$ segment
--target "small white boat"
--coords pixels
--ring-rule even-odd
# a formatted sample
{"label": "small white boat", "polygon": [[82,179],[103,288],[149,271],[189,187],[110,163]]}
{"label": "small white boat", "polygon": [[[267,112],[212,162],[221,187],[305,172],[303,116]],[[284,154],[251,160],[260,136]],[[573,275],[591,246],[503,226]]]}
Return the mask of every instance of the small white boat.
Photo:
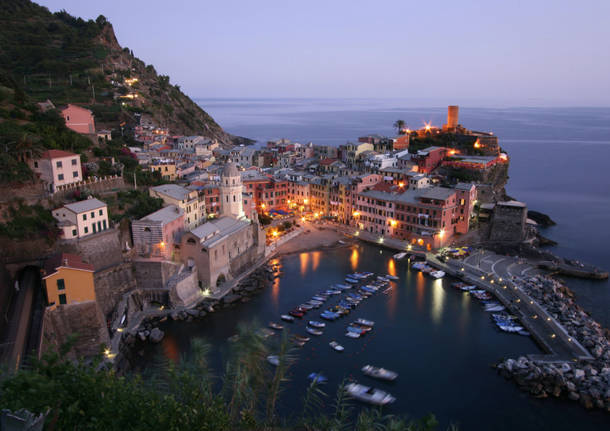
{"label": "small white boat", "polygon": [[323,334],[324,333],[320,330],[306,326],[306,331],[311,334],[314,335],[319,336]]}
{"label": "small white boat", "polygon": [[273,329],[280,330],[282,330],[284,328],[283,325],[279,324],[275,322],[269,322],[268,326]]}
{"label": "small white boat", "polygon": [[281,319],[288,322],[293,322],[295,318],[289,315],[284,314],[280,316]]}
{"label": "small white boat", "polygon": [[279,357],[276,355],[270,355],[266,358],[269,363],[275,366],[278,366],[279,364]]}
{"label": "small white boat", "polygon": [[323,328],[327,325],[325,323],[317,321],[310,320],[308,323],[309,325],[310,326],[314,328]]}
{"label": "small white boat", "polygon": [[394,259],[399,260],[405,257],[407,253],[405,252],[401,252],[396,254],[393,256]]}
{"label": "small white boat", "polygon": [[391,403],[395,401],[395,397],[386,392],[381,390],[356,383],[351,383],[346,386],[346,390],[350,396],[361,401],[369,403],[375,405],[385,405]]}
{"label": "small white boat", "polygon": [[384,276],[386,277],[384,278],[391,280],[399,280],[399,277],[392,275],[388,274]]}
{"label": "small white boat", "polygon": [[360,338],[360,333],[353,332],[347,331],[345,335],[347,337],[357,339],[355,338]]}
{"label": "small white boat", "polygon": [[375,323],[374,321],[367,320],[362,318],[358,318],[355,322],[361,325],[372,327],[376,324]]}
{"label": "small white boat", "polygon": [[445,272],[441,270],[437,270],[430,273],[430,275],[436,279],[439,279],[444,277],[445,276]]}
{"label": "small white boat", "polygon": [[398,377],[398,373],[383,368],[375,367],[371,365],[366,365],[360,370],[365,374],[372,377],[384,380],[393,381]]}
{"label": "small white boat", "polygon": [[329,344],[334,350],[340,352],[344,351],[344,347],[340,345],[340,344],[335,341],[331,341]]}

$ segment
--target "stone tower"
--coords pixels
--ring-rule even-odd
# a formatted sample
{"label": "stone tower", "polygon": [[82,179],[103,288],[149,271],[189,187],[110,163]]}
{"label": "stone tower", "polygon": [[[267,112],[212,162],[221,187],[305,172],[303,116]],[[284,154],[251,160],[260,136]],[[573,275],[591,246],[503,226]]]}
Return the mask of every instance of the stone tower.
{"label": "stone tower", "polygon": [[242,185],[241,175],[235,163],[229,160],[223,169],[221,176],[221,182],[220,191],[222,206],[222,215],[240,219],[245,217],[245,214],[243,210],[242,193],[243,186]]}

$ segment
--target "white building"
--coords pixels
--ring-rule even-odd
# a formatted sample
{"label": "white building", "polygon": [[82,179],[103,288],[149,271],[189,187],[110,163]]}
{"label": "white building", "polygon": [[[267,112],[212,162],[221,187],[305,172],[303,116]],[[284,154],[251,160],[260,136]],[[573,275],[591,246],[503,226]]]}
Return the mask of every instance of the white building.
{"label": "white building", "polygon": [[245,217],[243,209],[242,194],[243,188],[241,175],[236,164],[232,162],[228,162],[222,171],[221,180],[220,192],[222,200],[222,215],[229,216],[237,219],[241,219]]}
{"label": "white building", "polygon": [[186,230],[191,230],[200,224],[204,221],[200,215],[202,211],[200,207],[205,205],[205,200],[200,200],[197,190],[189,190],[181,186],[174,184],[167,184],[156,186],[149,189],[150,196],[162,199],[166,205],[174,205],[180,208],[184,211],[184,225]]}
{"label": "white building", "polygon": [[62,238],[67,239],[82,238],[93,234],[107,230],[109,227],[107,205],[103,202],[94,198],[90,198],[85,200],[73,203],[67,204],[62,207],[52,211],[52,215],[58,222],[58,226],[62,231]]}
{"label": "white building", "polygon": [[55,192],[58,186],[75,183],[82,181],[82,172],[80,159],[79,155],[69,152],[61,150],[47,150],[42,154],[40,159],[34,160],[30,162],[30,166],[43,182],[49,191]]}

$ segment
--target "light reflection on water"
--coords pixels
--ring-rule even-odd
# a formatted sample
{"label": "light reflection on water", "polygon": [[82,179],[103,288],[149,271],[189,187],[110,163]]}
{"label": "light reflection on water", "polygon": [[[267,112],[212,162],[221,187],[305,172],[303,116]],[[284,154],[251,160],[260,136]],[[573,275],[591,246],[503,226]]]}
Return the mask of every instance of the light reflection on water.
{"label": "light reflection on water", "polygon": [[169,360],[175,363],[178,363],[180,358],[180,348],[176,339],[170,334],[164,337],[162,341],[162,347],[164,356]]}
{"label": "light reflection on water", "polygon": [[357,246],[352,248],[352,252],[350,258],[350,263],[352,271],[356,271],[356,270],[358,266],[359,255],[358,248]]}
{"label": "light reflection on water", "polygon": [[415,276],[416,288],[416,301],[418,313],[423,311],[423,306],[425,290],[425,281],[424,276],[422,272],[418,272]]}
{"label": "light reflection on water", "polygon": [[432,289],[432,304],[431,311],[432,319],[438,326],[441,322],[443,314],[443,310],[445,298],[445,291],[443,287],[441,279],[437,279],[433,281],[431,289]]}
{"label": "light reflection on water", "polygon": [[320,251],[319,251],[312,252],[312,254],[313,259],[312,260],[312,271],[316,271],[318,268],[320,261],[321,252]]}
{"label": "light reflection on water", "polygon": [[308,265],[309,253],[300,253],[299,257],[300,261],[300,272],[303,277],[306,275]]}

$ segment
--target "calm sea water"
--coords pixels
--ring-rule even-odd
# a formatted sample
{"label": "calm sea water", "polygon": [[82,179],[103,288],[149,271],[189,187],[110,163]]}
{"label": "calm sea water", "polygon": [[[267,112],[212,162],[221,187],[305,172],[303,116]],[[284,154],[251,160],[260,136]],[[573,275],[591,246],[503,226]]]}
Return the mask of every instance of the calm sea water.
{"label": "calm sea water", "polygon": [[[501,145],[511,155],[510,176],[507,191],[512,197],[526,202],[530,208],[549,214],[559,224],[542,232],[560,245],[550,249],[565,257],[579,259],[610,270],[610,174],[610,108],[520,108],[498,109],[460,107],[460,123],[473,130],[491,131],[498,135]],[[303,143],[339,145],[363,135],[374,133],[392,136],[394,120],[403,119],[411,129],[420,127],[426,122],[441,126],[446,118],[446,108],[425,108],[411,107],[404,101],[382,99],[199,99],[199,104],[211,114],[228,132],[262,141],[284,138]],[[606,327],[610,327],[610,282],[566,280],[577,295],[578,302]]]}
{"label": "calm sea water", "polygon": [[[398,274],[402,278],[387,295],[378,294],[363,303],[352,316],[376,320],[375,331],[359,341],[344,338],[345,320],[331,323],[323,336],[313,340],[301,351],[281,406],[283,413],[297,415],[306,383],[306,374],[319,370],[329,377],[329,393],[345,377],[354,377],[390,391],[398,400],[387,412],[407,414],[418,417],[433,411],[444,425],[455,421],[465,430],[587,430],[608,429],[610,422],[606,414],[586,411],[573,403],[552,399],[536,400],[521,392],[513,383],[505,381],[489,366],[502,358],[538,352],[538,347],[528,338],[500,333],[493,328],[487,313],[470,297],[449,287],[451,280],[433,281],[409,271],[405,263],[393,263],[388,252],[369,245],[360,245],[354,248],[292,255],[280,259],[284,276],[251,302],[217,312],[200,322],[168,322],[163,328],[167,334],[161,344],[144,346],[144,355],[139,365],[146,368],[157,354],[173,360],[189,352],[191,338],[204,337],[214,345],[214,364],[221,371],[228,338],[236,332],[237,323],[255,320],[264,324],[309,298],[316,292],[355,270]],[[609,268],[610,231],[606,228],[610,211],[610,171],[606,166],[610,158],[610,109],[461,109],[460,122],[471,129],[494,131],[512,158],[508,191],[513,197],[526,201],[530,207],[550,214],[558,224],[544,233],[560,243],[554,250],[558,253]],[[446,109],[404,108],[396,101],[368,100],[221,100],[200,100],[201,105],[229,132],[263,141],[285,137],[295,141],[337,145],[369,133],[392,134],[392,122],[402,118],[411,127],[418,127],[428,120],[437,125],[443,122]],[[568,279],[569,286],[576,292],[578,302],[605,326],[610,325],[610,288],[608,282],[590,282]],[[400,372],[399,380],[392,384],[374,382],[362,376],[358,369],[367,362]],[[329,349],[327,342],[335,338],[347,348],[342,356]],[[303,332],[304,321],[292,326],[295,332]]]}

